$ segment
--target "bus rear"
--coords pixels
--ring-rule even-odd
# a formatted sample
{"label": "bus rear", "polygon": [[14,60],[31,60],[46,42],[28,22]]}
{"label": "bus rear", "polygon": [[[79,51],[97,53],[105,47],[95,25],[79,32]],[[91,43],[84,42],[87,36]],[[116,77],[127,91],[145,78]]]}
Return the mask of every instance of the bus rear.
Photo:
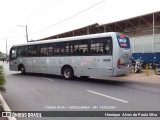
{"label": "bus rear", "polygon": [[124,74],[128,73],[131,69],[131,62],[132,54],[130,44],[129,38],[127,36],[119,34],[117,34],[116,37],[116,42],[118,44],[114,44],[118,46],[119,47],[115,47],[118,49],[114,49],[113,53],[114,51],[113,55],[116,55],[116,57],[114,57],[114,64],[113,62],[114,69],[113,76],[123,75]]}

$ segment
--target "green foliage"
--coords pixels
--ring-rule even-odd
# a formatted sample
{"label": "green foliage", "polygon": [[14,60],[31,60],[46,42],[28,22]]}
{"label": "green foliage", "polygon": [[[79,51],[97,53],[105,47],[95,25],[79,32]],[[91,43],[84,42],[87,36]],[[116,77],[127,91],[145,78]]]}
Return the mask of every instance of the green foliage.
{"label": "green foliage", "polygon": [[0,92],[3,92],[1,93],[6,92],[6,90],[4,86],[6,82],[4,74],[3,66],[1,64],[0,67]]}
{"label": "green foliage", "polygon": [[0,50],[0,59],[2,56],[2,52]]}

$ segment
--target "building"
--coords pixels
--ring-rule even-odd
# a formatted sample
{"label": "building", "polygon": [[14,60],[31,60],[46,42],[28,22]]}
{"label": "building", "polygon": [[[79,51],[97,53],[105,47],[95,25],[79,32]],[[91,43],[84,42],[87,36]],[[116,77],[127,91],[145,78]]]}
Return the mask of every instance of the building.
{"label": "building", "polygon": [[139,16],[123,20],[105,24],[100,25],[97,23],[90,25],[77,29],[63,33],[55,35],[40,39],[40,40],[44,40],[60,38],[76,36],[92,34],[108,32],[118,32],[123,33],[129,36],[130,38],[131,45],[133,56],[135,59],[140,58],[149,62],[153,61],[154,57],[156,57],[156,59],[160,64],[160,11],[158,11],[156,12]]}

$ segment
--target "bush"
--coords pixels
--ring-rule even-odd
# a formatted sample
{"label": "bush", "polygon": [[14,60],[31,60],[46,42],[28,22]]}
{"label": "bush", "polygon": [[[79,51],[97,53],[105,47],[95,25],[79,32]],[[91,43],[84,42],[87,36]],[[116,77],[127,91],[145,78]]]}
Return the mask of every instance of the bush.
{"label": "bush", "polygon": [[0,92],[2,93],[6,92],[6,90],[4,86],[6,82],[4,74],[3,66],[1,64],[0,66]]}

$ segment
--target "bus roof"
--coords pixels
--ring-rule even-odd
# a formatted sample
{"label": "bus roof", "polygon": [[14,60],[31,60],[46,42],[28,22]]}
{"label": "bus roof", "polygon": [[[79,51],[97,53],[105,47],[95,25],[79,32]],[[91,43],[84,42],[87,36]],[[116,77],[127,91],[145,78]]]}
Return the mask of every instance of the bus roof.
{"label": "bus roof", "polygon": [[49,43],[60,42],[68,41],[72,41],[82,39],[87,39],[101,37],[112,36],[116,34],[116,32],[108,32],[106,33],[102,33],[89,35],[77,36],[73,37],[61,38],[53,39],[41,41],[30,42],[22,44],[13,45],[12,47],[21,46],[34,45],[39,44],[43,44],[47,43],[45,44]]}

